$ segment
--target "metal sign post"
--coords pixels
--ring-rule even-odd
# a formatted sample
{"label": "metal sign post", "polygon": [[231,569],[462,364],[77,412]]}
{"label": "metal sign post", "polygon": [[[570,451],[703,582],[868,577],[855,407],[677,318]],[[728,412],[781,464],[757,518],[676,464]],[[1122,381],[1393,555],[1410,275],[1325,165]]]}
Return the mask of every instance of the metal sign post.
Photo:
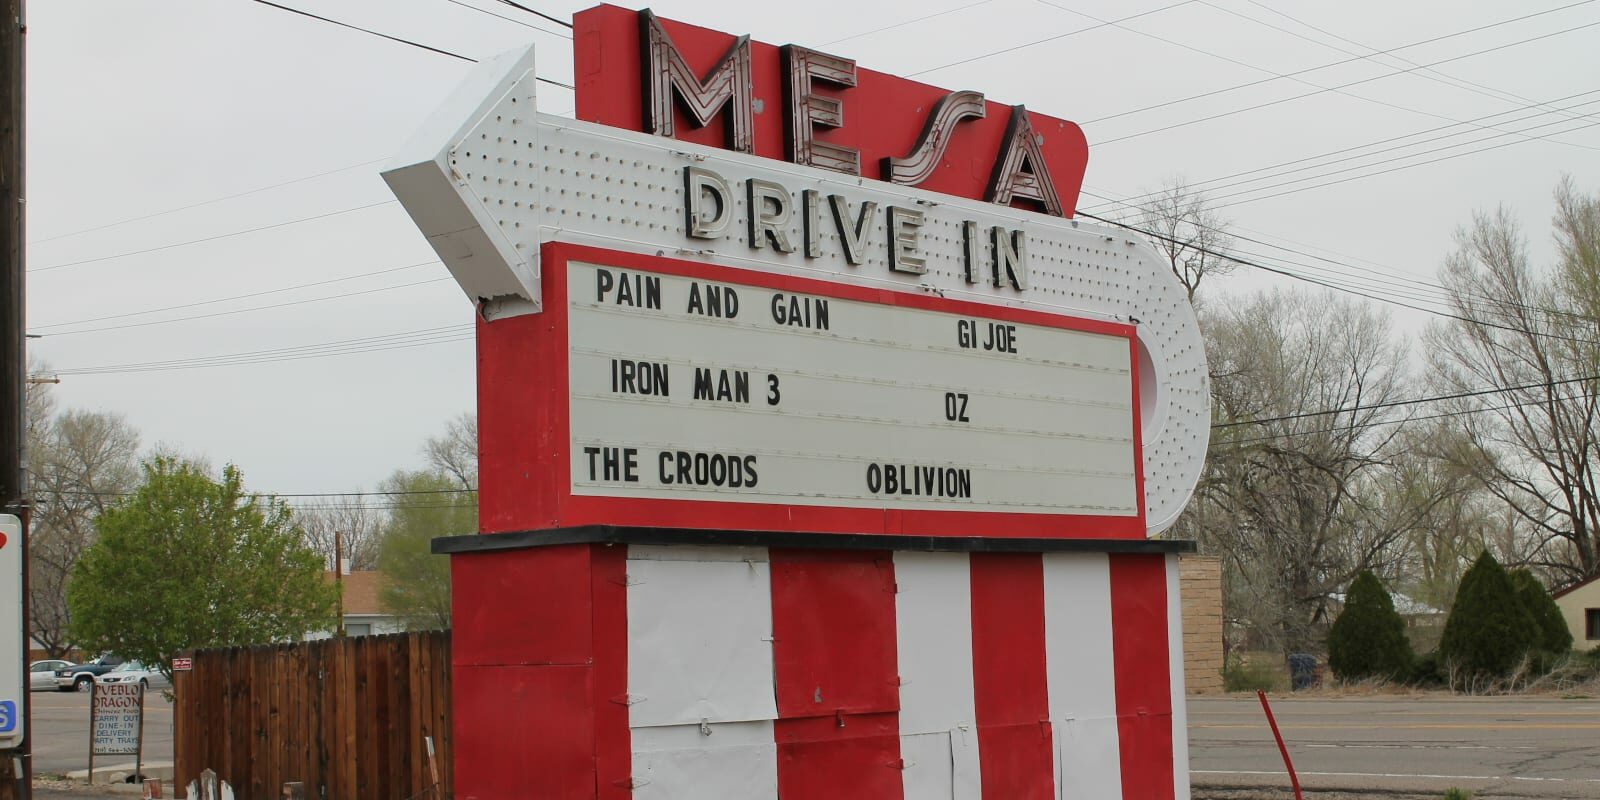
{"label": "metal sign post", "polygon": [[24,631],[22,578],[25,567],[22,553],[24,530],[20,517],[0,514],[0,587],[0,653],[9,654],[0,661],[0,750],[16,750],[25,742],[25,720],[27,691],[25,666],[28,652]]}

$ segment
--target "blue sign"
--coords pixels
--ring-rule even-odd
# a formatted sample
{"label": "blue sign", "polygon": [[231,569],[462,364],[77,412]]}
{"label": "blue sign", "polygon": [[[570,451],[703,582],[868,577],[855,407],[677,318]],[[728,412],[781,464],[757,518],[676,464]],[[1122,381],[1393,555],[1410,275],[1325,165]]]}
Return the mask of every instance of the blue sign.
{"label": "blue sign", "polygon": [[16,702],[9,700],[0,701],[0,733],[7,733],[16,730],[18,724],[17,709]]}

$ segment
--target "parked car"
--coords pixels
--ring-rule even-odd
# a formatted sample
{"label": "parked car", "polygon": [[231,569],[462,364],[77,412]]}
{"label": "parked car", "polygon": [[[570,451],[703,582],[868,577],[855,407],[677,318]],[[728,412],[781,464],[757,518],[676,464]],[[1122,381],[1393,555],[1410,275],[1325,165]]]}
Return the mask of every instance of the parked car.
{"label": "parked car", "polygon": [[115,656],[103,655],[92,661],[68,666],[55,672],[57,689],[61,691],[87,691],[98,676],[110,671],[125,660]]}
{"label": "parked car", "polygon": [[148,688],[170,688],[170,682],[160,671],[148,668],[140,662],[134,661],[128,661],[101,675],[96,679],[102,684],[125,683],[129,684],[138,683]]}
{"label": "parked car", "polygon": [[70,667],[72,662],[58,659],[50,659],[33,662],[29,669],[29,691],[49,690],[57,688],[55,671]]}

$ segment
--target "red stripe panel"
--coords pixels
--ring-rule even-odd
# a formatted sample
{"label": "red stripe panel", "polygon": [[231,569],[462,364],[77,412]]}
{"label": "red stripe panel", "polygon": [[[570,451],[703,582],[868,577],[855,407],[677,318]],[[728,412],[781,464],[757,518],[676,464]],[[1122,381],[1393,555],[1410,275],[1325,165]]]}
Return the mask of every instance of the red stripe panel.
{"label": "red stripe panel", "polygon": [[452,701],[455,795],[460,800],[503,800],[516,797],[587,798],[594,796],[593,716],[589,707],[590,668],[586,666],[549,665],[541,666],[452,666]]}
{"label": "red stripe panel", "polygon": [[628,706],[626,702],[628,671],[628,641],[626,590],[626,546],[591,545],[592,603],[594,649],[592,695],[595,735],[596,796],[599,800],[610,798],[622,800],[631,796],[631,746]]}
{"label": "red stripe panel", "polygon": [[1042,558],[1039,554],[971,553],[970,558],[974,694],[983,798],[995,800],[1054,797],[1054,759],[1048,705]]}
{"label": "red stripe panel", "polygon": [[1123,797],[1144,800],[1171,800],[1174,796],[1171,677],[1169,667],[1165,557],[1160,555],[1110,555],[1110,568],[1113,647]]}
{"label": "red stripe panel", "polygon": [[784,800],[897,800],[904,796],[899,747],[898,713],[884,713],[785,719],[776,720],[774,731],[778,752],[777,772],[780,797]]}
{"label": "red stripe panel", "polygon": [[593,653],[591,596],[590,545],[564,545],[493,552],[450,555],[452,587],[452,664],[457,666],[522,665],[560,664],[588,666]]}
{"label": "red stripe panel", "polygon": [[[466,800],[498,800],[535,793],[547,797],[594,797],[596,780],[596,755],[603,747],[615,747],[615,731],[608,731],[609,741],[597,736],[594,702],[597,640],[626,635],[625,618],[618,625],[592,607],[596,599],[609,600],[611,592],[597,590],[596,545],[565,546],[451,556],[453,637],[452,656],[453,737],[457,796]],[[621,748],[628,749],[625,707],[621,721]],[[617,628],[598,633],[592,627],[601,620]],[[536,788],[528,776],[538,775]]]}
{"label": "red stripe panel", "polygon": [[776,699],[780,718],[775,724],[779,794],[786,800],[832,800],[898,798],[903,795],[898,736],[898,690],[893,563],[888,553],[862,551],[774,550],[770,550]]}

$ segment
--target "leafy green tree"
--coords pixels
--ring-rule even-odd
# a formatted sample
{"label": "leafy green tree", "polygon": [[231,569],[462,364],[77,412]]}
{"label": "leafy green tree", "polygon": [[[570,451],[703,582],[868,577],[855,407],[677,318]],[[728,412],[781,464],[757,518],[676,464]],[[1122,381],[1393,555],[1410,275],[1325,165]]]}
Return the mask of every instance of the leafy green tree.
{"label": "leafy green tree", "polygon": [[1537,624],[1519,599],[1510,577],[1493,556],[1485,550],[1463,577],[1441,639],[1440,653],[1445,663],[1454,669],[1460,682],[1505,677],[1538,641]]}
{"label": "leafy green tree", "polygon": [[1402,618],[1395,610],[1391,597],[1372,572],[1363,570],[1353,582],[1346,593],[1344,607],[1331,627],[1328,637],[1329,665],[1339,679],[1347,681],[1373,677],[1396,679],[1409,675],[1413,655]]}
{"label": "leafy green tree", "polygon": [[1564,655],[1572,649],[1573,639],[1559,607],[1544,585],[1526,567],[1510,571],[1510,578],[1522,604],[1532,617],[1539,632],[1533,646],[1549,654]]}
{"label": "leafy green tree", "polygon": [[96,541],[83,553],[71,575],[66,589],[75,641],[90,651],[109,652],[140,661],[169,674],[171,656],[182,649],[256,644],[296,639],[332,624],[336,588],[325,580],[322,558],[304,544],[287,505],[275,499],[246,494],[238,468],[226,466],[219,481],[194,462],[161,455],[143,464],[143,484],[123,502],[100,513],[95,519]]}
{"label": "leafy green tree", "polygon": [[399,617],[409,630],[450,628],[450,590],[449,557],[431,553],[431,538],[474,533],[478,530],[476,493],[465,487],[446,470],[437,469],[397,472],[381,485],[381,491],[392,493],[393,505],[380,535],[378,567],[383,576],[380,591],[380,601],[385,609]]}

